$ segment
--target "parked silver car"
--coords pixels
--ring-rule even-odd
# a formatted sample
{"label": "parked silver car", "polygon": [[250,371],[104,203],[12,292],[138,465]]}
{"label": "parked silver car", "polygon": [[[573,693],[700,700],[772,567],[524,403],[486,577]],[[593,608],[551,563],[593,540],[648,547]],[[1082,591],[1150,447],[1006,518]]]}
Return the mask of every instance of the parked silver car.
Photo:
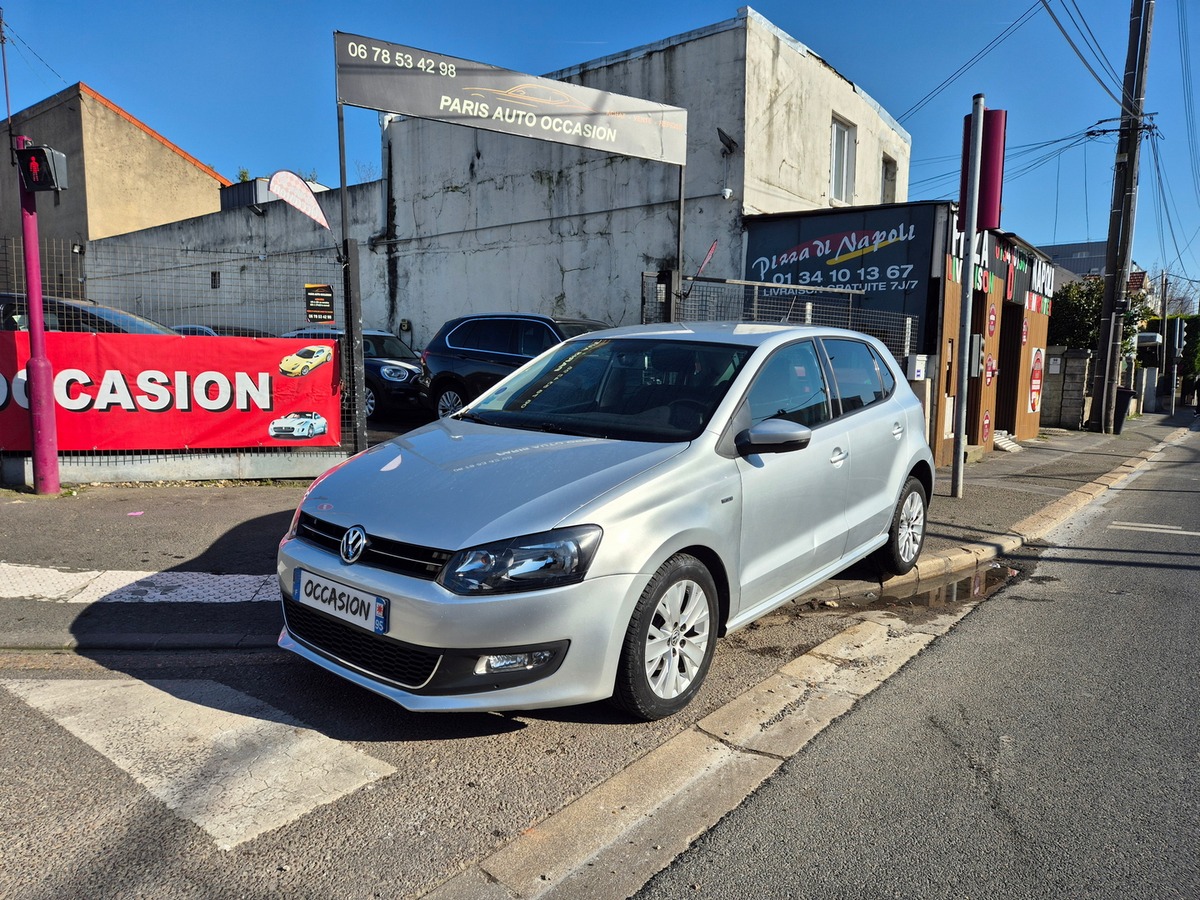
{"label": "parked silver car", "polygon": [[521,710],[612,698],[636,718],[655,719],[679,711],[697,694],[709,668],[718,636],[745,625],[859,560],[874,554],[886,569],[901,574],[916,564],[935,476],[920,405],[885,347],[871,337],[838,329],[726,323],[674,324],[597,331],[564,342],[520,369],[458,413],[366,451],[325,473],[309,488],[280,547],[278,566],[285,622],[279,645],[412,710]]}

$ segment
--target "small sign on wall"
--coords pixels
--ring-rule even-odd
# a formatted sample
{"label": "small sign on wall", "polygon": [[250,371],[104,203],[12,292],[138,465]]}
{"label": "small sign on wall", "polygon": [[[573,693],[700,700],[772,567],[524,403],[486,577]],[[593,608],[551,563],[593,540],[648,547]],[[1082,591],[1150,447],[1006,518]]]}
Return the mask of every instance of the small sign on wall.
{"label": "small sign on wall", "polygon": [[308,322],[323,323],[332,323],[335,319],[333,301],[333,291],[331,285],[313,284],[305,284],[306,316]]}

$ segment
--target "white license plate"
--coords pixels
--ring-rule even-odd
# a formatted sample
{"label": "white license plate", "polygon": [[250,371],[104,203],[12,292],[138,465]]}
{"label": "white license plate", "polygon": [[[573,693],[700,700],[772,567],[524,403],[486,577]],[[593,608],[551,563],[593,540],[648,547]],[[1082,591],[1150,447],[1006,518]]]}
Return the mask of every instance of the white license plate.
{"label": "white license plate", "polygon": [[338,582],[333,581],[298,568],[294,572],[294,599],[302,604],[329,614],[369,631],[379,634],[387,633],[389,605],[388,600]]}

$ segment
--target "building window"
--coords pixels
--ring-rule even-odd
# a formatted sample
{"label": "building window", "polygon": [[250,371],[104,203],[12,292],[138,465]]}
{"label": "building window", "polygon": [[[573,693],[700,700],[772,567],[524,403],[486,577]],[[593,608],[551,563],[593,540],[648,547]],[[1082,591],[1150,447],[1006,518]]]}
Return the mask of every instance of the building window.
{"label": "building window", "polygon": [[832,124],[831,200],[847,203],[852,203],[854,192],[856,128],[852,125],[834,117]]}
{"label": "building window", "polygon": [[881,187],[880,202],[885,204],[897,202],[896,201],[897,162],[885,154],[882,158],[881,173]]}

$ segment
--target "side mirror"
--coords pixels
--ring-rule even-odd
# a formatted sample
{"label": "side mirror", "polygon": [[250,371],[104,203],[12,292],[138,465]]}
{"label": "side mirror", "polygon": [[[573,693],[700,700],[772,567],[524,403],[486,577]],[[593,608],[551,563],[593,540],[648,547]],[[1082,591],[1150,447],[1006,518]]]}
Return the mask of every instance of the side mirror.
{"label": "side mirror", "polygon": [[756,454],[789,452],[805,448],[811,442],[812,430],[806,426],[781,419],[772,418],[763,421],[739,433],[735,439],[735,446],[740,455],[745,456]]}

